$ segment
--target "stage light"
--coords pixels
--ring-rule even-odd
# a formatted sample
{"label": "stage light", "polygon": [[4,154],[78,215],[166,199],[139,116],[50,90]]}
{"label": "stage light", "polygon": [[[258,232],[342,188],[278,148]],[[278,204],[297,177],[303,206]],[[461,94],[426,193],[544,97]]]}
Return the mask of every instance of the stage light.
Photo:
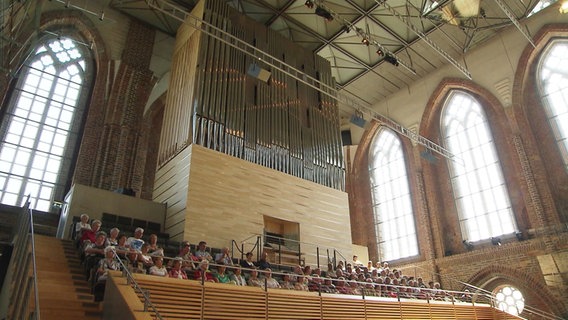
{"label": "stage light", "polygon": [[463,240],[462,242],[465,248],[469,251],[473,250],[474,249],[474,245],[469,241],[467,240]]}
{"label": "stage light", "polygon": [[314,3],[312,1],[308,0],[305,2],[305,6],[311,9],[313,9],[314,5]]}
{"label": "stage light", "polygon": [[332,21],[333,19],[333,17],[331,13],[323,8],[319,6],[317,6],[315,12],[315,14],[323,18],[328,21]]}
{"label": "stage light", "polygon": [[395,66],[399,66],[399,62],[398,62],[397,58],[389,54],[390,55],[386,55],[384,59],[389,63]]}
{"label": "stage light", "polygon": [[497,237],[491,237],[491,243],[496,246],[501,246],[502,242],[501,244],[501,239]]}
{"label": "stage light", "polygon": [[384,56],[384,53],[380,48],[376,51],[377,55],[381,56]]}
{"label": "stage light", "polygon": [[367,46],[371,45],[370,44],[370,42],[367,38],[363,38],[362,41],[363,44]]}

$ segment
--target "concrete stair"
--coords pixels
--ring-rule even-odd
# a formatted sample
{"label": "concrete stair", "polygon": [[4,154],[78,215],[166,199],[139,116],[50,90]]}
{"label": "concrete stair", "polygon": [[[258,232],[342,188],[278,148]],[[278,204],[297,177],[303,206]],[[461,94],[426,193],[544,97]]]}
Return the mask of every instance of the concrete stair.
{"label": "concrete stair", "polygon": [[102,319],[102,304],[94,301],[90,286],[84,273],[77,250],[74,246],[73,242],[42,235],[36,235],[35,239],[36,247],[36,255],[38,278],[39,306],[42,319],[75,319],[98,320]]}

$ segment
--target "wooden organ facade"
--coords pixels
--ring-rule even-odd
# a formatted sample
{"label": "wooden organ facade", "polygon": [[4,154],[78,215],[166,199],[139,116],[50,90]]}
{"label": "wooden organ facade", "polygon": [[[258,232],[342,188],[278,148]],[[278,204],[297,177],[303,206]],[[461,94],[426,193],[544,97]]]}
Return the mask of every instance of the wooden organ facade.
{"label": "wooden organ facade", "polygon": [[[195,243],[205,239],[210,246],[220,248],[264,232],[267,217],[299,224],[298,240],[309,242],[330,250],[336,249],[346,256],[351,255],[351,235],[347,194],[344,190],[344,169],[338,109],[336,100],[277,70],[272,70],[260,60],[201,30],[188,22],[179,29],[173,54],[171,79],[166,101],[153,194],[153,201],[167,204],[164,226],[172,239]],[[276,57],[328,85],[334,85],[329,62],[298,46],[277,33],[240,14],[219,0],[201,0],[190,14],[203,20],[202,24],[213,25]],[[313,253],[305,252],[305,263],[315,263],[318,258]]]}

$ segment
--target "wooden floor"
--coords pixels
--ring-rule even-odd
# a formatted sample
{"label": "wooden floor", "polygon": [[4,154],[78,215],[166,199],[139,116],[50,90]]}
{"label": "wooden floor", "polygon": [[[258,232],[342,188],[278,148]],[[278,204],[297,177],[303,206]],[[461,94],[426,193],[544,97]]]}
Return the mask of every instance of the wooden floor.
{"label": "wooden floor", "polygon": [[81,266],[79,256],[71,241],[57,239],[53,237],[36,235],[35,239],[36,247],[36,259],[37,263],[39,302],[41,319],[84,319],[89,320],[102,319],[102,307],[99,303],[95,303]]}

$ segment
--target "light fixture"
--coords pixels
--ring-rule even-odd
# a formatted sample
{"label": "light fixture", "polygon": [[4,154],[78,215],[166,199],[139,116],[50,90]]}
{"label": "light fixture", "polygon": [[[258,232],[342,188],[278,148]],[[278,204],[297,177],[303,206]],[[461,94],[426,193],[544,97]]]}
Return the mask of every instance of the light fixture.
{"label": "light fixture", "polygon": [[319,6],[317,6],[315,10],[315,14],[323,18],[328,21],[332,21],[334,19],[332,14],[330,12],[323,8]]}
{"label": "light fixture", "polygon": [[391,64],[395,66],[399,66],[399,62],[398,62],[397,58],[392,55],[388,54],[390,55],[386,55],[384,59]]}
{"label": "light fixture", "polygon": [[370,44],[370,41],[365,37],[362,39],[362,43],[367,46],[371,45]]}
{"label": "light fixture", "polygon": [[308,0],[306,1],[305,2],[305,6],[311,9],[313,9],[314,5],[314,3],[312,1]]}
{"label": "light fixture", "polygon": [[384,56],[384,53],[380,48],[376,51],[377,55],[381,56]]}
{"label": "light fixture", "polygon": [[469,241],[466,239],[462,241],[463,244],[465,248],[469,251],[473,250],[474,248],[474,247],[473,243]]}
{"label": "light fixture", "polygon": [[491,243],[496,246],[500,246],[502,245],[501,240],[500,238],[496,237],[491,237]]}
{"label": "light fixture", "polygon": [[563,14],[564,14],[568,13],[568,0],[564,0],[560,6],[559,8],[559,12]]}

